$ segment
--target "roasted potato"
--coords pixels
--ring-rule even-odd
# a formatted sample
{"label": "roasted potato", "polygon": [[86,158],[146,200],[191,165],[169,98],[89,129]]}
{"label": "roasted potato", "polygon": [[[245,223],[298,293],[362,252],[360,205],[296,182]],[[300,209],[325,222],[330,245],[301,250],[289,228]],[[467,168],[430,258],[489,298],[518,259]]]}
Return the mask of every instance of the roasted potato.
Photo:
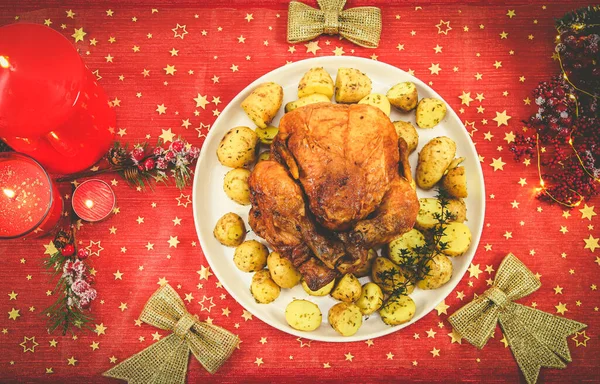
{"label": "roasted potato", "polygon": [[442,210],[441,204],[438,199],[434,198],[419,198],[419,209],[415,224],[415,227],[421,230],[427,230],[432,228],[440,222],[435,218],[435,214],[441,214]]}
{"label": "roasted potato", "polygon": [[250,171],[244,168],[237,168],[229,171],[224,178],[224,191],[229,198],[241,205],[250,205],[250,192],[248,183],[248,179],[250,175]]}
{"label": "roasted potato", "polygon": [[409,294],[414,290],[414,285],[410,283],[407,284],[407,280],[401,268],[386,258],[382,257],[377,257],[373,262],[371,274],[372,280],[381,287],[384,292],[391,293],[397,288],[406,284],[406,289],[406,293]]}
{"label": "roasted potato", "polygon": [[444,235],[440,237],[440,243],[446,243],[446,248],[439,250],[444,254],[448,256],[459,256],[465,253],[468,249],[470,245],[472,236],[469,228],[464,223],[452,222],[443,226],[444,231]]}
{"label": "roasted potato", "polygon": [[363,315],[368,315],[378,310],[382,305],[384,296],[382,291],[380,287],[376,284],[372,282],[368,282],[362,286],[361,293],[359,297],[355,303],[359,308]]}
{"label": "roasted potato", "polygon": [[366,96],[371,93],[372,87],[372,83],[369,77],[365,74],[354,68],[339,68],[337,73],[335,87],[336,87],[335,94],[335,100],[339,103],[354,103],[358,102]]}
{"label": "roasted potato", "polygon": [[353,274],[349,273],[344,275],[337,283],[331,294],[332,297],[338,300],[351,303],[358,299],[361,293],[361,285],[357,278]]}
{"label": "roasted potato", "polygon": [[273,126],[269,126],[265,128],[257,127],[255,131],[261,143],[268,145],[270,145],[279,131],[278,127]]}
{"label": "roasted potato", "polygon": [[379,311],[382,321],[389,325],[397,325],[405,323],[409,321],[413,318],[416,311],[416,306],[414,301],[408,296],[402,295],[400,296],[394,296],[388,299],[388,300]]}
{"label": "roasted potato", "polygon": [[334,83],[329,73],[321,67],[314,67],[304,74],[298,85],[298,99],[313,94],[321,94],[326,96],[329,100],[332,98],[334,91]]}
{"label": "roasted potato", "polygon": [[324,95],[315,93],[301,98],[292,102],[288,102],[285,106],[285,113],[290,112],[296,109],[307,105],[312,104],[323,102],[332,102]]}
{"label": "roasted potato", "polygon": [[420,289],[429,290],[438,288],[448,282],[452,275],[453,267],[451,260],[446,256],[442,254],[437,254],[426,264],[429,269],[428,275],[418,282],[417,285]]}
{"label": "roasted potato", "polygon": [[417,125],[421,128],[433,128],[446,116],[447,108],[444,102],[438,99],[432,98],[424,98],[419,101],[417,106],[416,113],[416,121]]}
{"label": "roasted potato", "polygon": [[301,285],[305,292],[312,296],[325,296],[329,294],[332,290],[335,284],[335,279],[320,289],[316,291],[312,291],[307,285],[305,281],[303,279]]}
{"label": "roasted potato", "polygon": [[442,186],[448,193],[450,195],[457,198],[464,198],[468,197],[466,175],[465,168],[461,166],[447,170],[449,171],[446,174],[442,179]]}
{"label": "roasted potato", "polygon": [[270,154],[271,154],[269,150],[262,152],[258,157],[257,162],[259,162],[265,160],[269,160],[270,158]]}
{"label": "roasted potato", "polygon": [[401,110],[406,112],[410,111],[416,107],[418,99],[418,94],[416,86],[411,82],[403,82],[395,85],[387,92],[386,96],[390,103],[395,107]]}
{"label": "roasted potato", "polygon": [[276,284],[282,288],[292,288],[300,282],[301,278],[300,274],[293,265],[291,261],[286,258],[281,257],[279,253],[273,252],[267,257],[267,266],[273,280]]}
{"label": "roasted potato", "polygon": [[213,231],[214,237],[222,244],[226,246],[233,247],[240,245],[244,241],[246,234],[246,229],[245,224],[241,217],[234,213],[227,213],[218,220]]}
{"label": "roasted potato", "polygon": [[222,165],[233,168],[238,168],[247,167],[255,161],[258,138],[257,134],[251,129],[247,127],[239,126],[228,131],[222,139],[217,150],[217,155],[218,159]]}
{"label": "roasted potato", "polygon": [[250,118],[258,127],[265,128],[268,126],[275,116],[281,106],[283,99],[283,90],[281,86],[272,82],[267,82],[262,84],[261,84],[255,89],[251,93],[242,103],[241,105],[243,109]]}
{"label": "roasted potato", "polygon": [[354,270],[354,275],[358,278],[371,275],[370,274],[373,261],[377,256],[377,252],[375,250],[371,249],[368,251],[368,255],[366,260],[364,264],[355,271]]}
{"label": "roasted potato", "polygon": [[425,238],[421,232],[414,228],[409,231],[394,239],[388,245],[388,256],[390,260],[396,264],[404,264],[407,260],[407,256],[413,253],[413,249],[418,246],[424,246],[426,243]]}
{"label": "roasted potato", "polygon": [[467,220],[466,216],[467,212],[466,204],[463,199],[448,199],[448,205],[447,207],[452,217],[451,221],[455,222],[459,222],[461,223]]}
{"label": "roasted potato", "polygon": [[292,328],[303,331],[312,331],[317,329],[321,325],[322,319],[321,311],[317,305],[307,300],[301,300],[295,299],[286,307],[285,316],[287,322]]}
{"label": "roasted potato", "polygon": [[389,117],[391,110],[390,102],[388,100],[384,95],[376,93],[371,93],[360,100],[357,104],[363,104],[370,105],[374,107],[378,108],[382,111]]}
{"label": "roasted potato", "polygon": [[343,336],[352,336],[358,331],[362,324],[362,314],[358,306],[352,303],[340,302],[329,309],[328,320],[330,324],[337,332]]}
{"label": "roasted potato", "polygon": [[251,293],[258,304],[267,304],[272,302],[279,297],[280,292],[280,288],[273,280],[270,275],[268,270],[263,269],[256,272],[252,278],[251,287]]}
{"label": "roasted potato", "polygon": [[268,250],[266,246],[255,240],[248,240],[239,245],[234,252],[234,263],[241,271],[248,272],[258,271],[264,268],[267,262]]}
{"label": "roasted potato", "polygon": [[446,170],[451,163],[456,153],[456,144],[452,139],[442,136],[433,139],[426,144],[419,153],[416,175],[416,181],[418,186],[426,190],[430,189],[443,177]]}
{"label": "roasted potato", "polygon": [[416,128],[410,122],[402,121],[397,121],[393,123],[396,130],[397,135],[405,140],[408,146],[409,153],[411,153],[416,149],[418,145],[418,141],[419,137]]}

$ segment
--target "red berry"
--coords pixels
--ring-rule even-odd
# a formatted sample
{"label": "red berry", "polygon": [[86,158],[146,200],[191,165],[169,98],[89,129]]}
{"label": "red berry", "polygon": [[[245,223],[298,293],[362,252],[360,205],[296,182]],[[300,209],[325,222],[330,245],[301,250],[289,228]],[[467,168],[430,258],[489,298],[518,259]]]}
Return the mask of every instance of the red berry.
{"label": "red berry", "polygon": [[62,257],[63,256],[68,257],[73,255],[75,251],[75,247],[71,244],[66,244],[61,250]]}
{"label": "red berry", "polygon": [[144,155],[144,149],[141,147],[137,147],[133,149],[131,153],[132,158],[136,161],[140,161],[143,159]]}
{"label": "red berry", "polygon": [[88,258],[89,256],[89,251],[86,249],[83,248],[78,251],[77,256],[80,260],[84,260]]}
{"label": "red berry", "polygon": [[171,149],[176,152],[182,152],[185,146],[184,142],[180,140],[177,140],[171,144]]}
{"label": "red berry", "polygon": [[155,163],[153,159],[151,157],[144,162],[144,166],[146,170],[146,171],[150,171],[150,170],[154,169]]}

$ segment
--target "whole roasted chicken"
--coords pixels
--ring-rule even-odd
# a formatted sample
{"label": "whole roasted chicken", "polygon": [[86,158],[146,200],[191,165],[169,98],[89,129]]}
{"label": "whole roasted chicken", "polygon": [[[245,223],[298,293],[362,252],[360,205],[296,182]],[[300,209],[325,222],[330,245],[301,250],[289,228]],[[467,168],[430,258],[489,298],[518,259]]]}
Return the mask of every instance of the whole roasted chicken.
{"label": "whole roasted chicken", "polygon": [[340,273],[349,273],[362,266],[366,260],[368,249],[388,242],[413,227],[419,207],[408,161],[408,149],[404,140],[398,138],[394,127],[387,116],[377,108],[368,105],[319,103],[299,108],[285,115],[280,122],[279,132],[272,143],[271,150],[274,160],[261,161],[254,167],[249,182],[252,206],[249,223],[253,230],[270,244],[272,248],[292,261],[303,276],[310,289],[316,290],[327,284]]}

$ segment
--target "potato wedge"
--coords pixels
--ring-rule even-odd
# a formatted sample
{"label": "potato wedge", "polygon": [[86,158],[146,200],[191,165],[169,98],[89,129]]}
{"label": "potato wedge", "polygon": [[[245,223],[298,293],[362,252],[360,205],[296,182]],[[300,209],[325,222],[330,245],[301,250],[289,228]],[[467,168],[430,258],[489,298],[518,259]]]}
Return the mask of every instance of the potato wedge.
{"label": "potato wedge", "polygon": [[253,277],[251,284],[251,293],[258,304],[267,304],[272,302],[278,298],[280,293],[280,288],[272,279],[270,275],[268,270],[263,269],[256,272]]}
{"label": "potato wedge", "polygon": [[334,91],[334,83],[329,73],[321,67],[314,67],[304,74],[304,75],[300,81],[298,87],[298,99],[313,94],[321,94],[326,96],[329,100],[332,98]]}
{"label": "potato wedge", "polygon": [[410,111],[416,107],[418,99],[418,94],[416,86],[411,82],[403,82],[395,85],[387,92],[386,96],[390,103],[395,107],[401,110],[406,112]]}
{"label": "potato wedge", "polygon": [[340,302],[329,309],[328,320],[330,324],[337,332],[343,336],[352,336],[358,331],[362,324],[362,314],[358,306],[352,303]]}
{"label": "potato wedge", "polygon": [[307,105],[312,104],[323,102],[332,102],[326,96],[321,94],[315,93],[301,98],[292,102],[288,102],[285,106],[285,112],[287,113],[292,111],[296,109]]}
{"label": "potato wedge", "polygon": [[367,259],[363,265],[356,270],[354,271],[354,275],[359,278],[362,277],[371,275],[370,274],[373,261],[377,256],[377,252],[373,249],[369,249]]}
{"label": "potato wedge", "polygon": [[372,87],[371,79],[365,74],[354,68],[339,68],[337,73],[335,85],[335,100],[339,103],[356,103],[366,96],[371,93]]}
{"label": "potato wedge", "polygon": [[332,297],[338,300],[351,303],[358,299],[361,293],[361,285],[357,278],[353,274],[349,273],[344,275],[337,283],[331,294]]}
{"label": "potato wedge", "polygon": [[269,126],[265,128],[257,127],[255,131],[261,143],[268,145],[270,145],[279,131],[278,127],[273,126]]}
{"label": "potato wedge", "polygon": [[250,175],[250,171],[244,168],[237,168],[229,171],[224,178],[224,191],[229,198],[241,205],[250,205],[250,192],[248,183],[248,179]]}
{"label": "potato wedge", "polygon": [[408,146],[409,153],[411,153],[417,148],[418,144],[419,137],[416,129],[410,122],[402,121],[397,121],[392,123],[396,130],[397,135],[405,140]]}
{"label": "potato wedge", "polygon": [[246,229],[244,221],[236,214],[230,212],[221,217],[217,222],[213,231],[214,237],[223,245],[231,247],[236,247],[244,241],[246,234]]}
{"label": "potato wedge", "polygon": [[283,99],[283,90],[281,86],[272,82],[267,82],[261,84],[248,95],[241,105],[243,109],[250,118],[258,127],[265,128],[268,126],[275,116],[281,106]]}
{"label": "potato wedge", "polygon": [[276,252],[269,253],[267,260],[267,266],[273,280],[276,284],[282,288],[292,288],[300,282],[302,276],[300,274],[293,265],[291,261],[286,258],[280,256],[280,254]]}
{"label": "potato wedge", "polygon": [[411,283],[408,283],[404,273],[401,268],[386,258],[382,257],[377,257],[373,263],[371,274],[372,280],[381,287],[384,292],[391,293],[400,286],[406,285],[406,293],[409,294],[413,292],[415,286]]}
{"label": "potato wedge", "polygon": [[314,303],[307,300],[301,300],[295,299],[286,307],[285,316],[287,323],[293,328],[302,331],[312,331],[318,329],[322,322],[322,315],[318,306]]}
{"label": "potato wedge", "polygon": [[467,187],[466,173],[464,167],[461,166],[450,169],[442,179],[442,186],[448,193],[450,195],[457,198],[465,198],[468,196]]}
{"label": "potato wedge", "polygon": [[325,296],[329,294],[332,290],[335,284],[335,280],[333,280],[329,283],[323,287],[316,291],[312,291],[308,286],[304,280],[302,280],[301,285],[305,292],[312,296]]}
{"label": "potato wedge", "polygon": [[415,247],[424,246],[426,243],[424,235],[419,231],[414,228],[391,241],[388,245],[388,256],[390,260],[396,264],[400,265],[405,263],[409,260],[408,256],[412,254]]}
{"label": "potato wedge", "polygon": [[248,240],[239,245],[234,252],[234,263],[241,271],[250,272],[262,270],[266,265],[267,261],[268,251],[267,247],[261,243],[255,240]]}
{"label": "potato wedge", "polygon": [[424,98],[419,101],[417,106],[416,113],[416,121],[417,125],[421,128],[432,128],[439,124],[444,118],[447,112],[447,108],[444,102],[438,99],[432,98]]}
{"label": "potato wedge", "polygon": [[376,284],[372,282],[368,282],[362,286],[361,293],[359,297],[355,303],[359,308],[363,315],[368,315],[378,310],[382,305],[384,296],[382,291],[380,287]]}
{"label": "potato wedge", "polygon": [[397,325],[405,323],[409,321],[413,318],[416,311],[416,303],[408,296],[403,295],[391,297],[379,311],[382,321],[389,325]]}
{"label": "potato wedge", "polygon": [[242,126],[238,126],[228,131],[222,139],[217,150],[217,155],[218,159],[222,165],[233,168],[240,168],[247,167],[255,161],[258,138],[257,134],[250,128]]}
{"label": "potato wedge", "polygon": [[464,223],[452,222],[443,226],[444,231],[444,235],[440,237],[440,242],[446,243],[446,249],[439,249],[444,255],[456,257],[464,254],[468,249],[470,245],[472,236],[469,228]]}
{"label": "potato wedge", "polygon": [[446,256],[442,254],[438,254],[426,264],[429,268],[429,274],[417,283],[417,287],[425,290],[436,289],[447,283],[450,279],[453,272],[453,266],[451,260]]}
{"label": "potato wedge", "polygon": [[454,158],[456,151],[456,144],[452,139],[442,136],[433,139],[426,144],[419,153],[416,175],[416,181],[418,186],[427,190],[433,188],[438,181],[443,177],[446,170]]}
{"label": "potato wedge", "polygon": [[360,100],[357,104],[363,104],[370,105],[374,107],[378,108],[383,112],[389,117],[391,112],[391,108],[390,103],[384,95],[376,93],[371,93]]}

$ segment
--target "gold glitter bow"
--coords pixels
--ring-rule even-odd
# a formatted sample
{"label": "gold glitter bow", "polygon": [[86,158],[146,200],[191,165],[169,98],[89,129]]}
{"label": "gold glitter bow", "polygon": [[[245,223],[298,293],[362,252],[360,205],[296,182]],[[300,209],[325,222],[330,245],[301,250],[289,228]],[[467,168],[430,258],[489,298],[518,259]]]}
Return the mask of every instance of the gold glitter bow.
{"label": "gold glitter bow", "polygon": [[571,359],[566,337],[586,327],[586,325],[575,321],[557,316],[513,302],[532,293],[542,286],[539,280],[515,255],[509,254],[504,259],[499,267],[492,287],[450,316],[449,320],[455,331],[470,343],[481,349],[492,335],[498,321],[506,339],[520,368],[529,384],[536,383],[540,367],[564,368]]}
{"label": "gold glitter bow", "polygon": [[343,10],[346,0],[318,0],[319,10],[302,3],[295,1],[290,2],[288,14],[287,42],[294,43],[311,40],[324,33],[331,35],[338,34],[356,44],[368,48],[376,48],[379,42],[382,26],[380,9],[375,7],[359,7]]}
{"label": "gold glitter bow", "polygon": [[131,383],[185,383],[190,350],[208,372],[215,373],[220,367],[231,355],[239,343],[238,337],[219,327],[199,321],[197,317],[188,313],[183,302],[178,294],[171,286],[167,284],[157,290],[147,302],[140,316],[140,320],[161,329],[173,331],[173,333],[117,365],[102,375],[125,380]]}

